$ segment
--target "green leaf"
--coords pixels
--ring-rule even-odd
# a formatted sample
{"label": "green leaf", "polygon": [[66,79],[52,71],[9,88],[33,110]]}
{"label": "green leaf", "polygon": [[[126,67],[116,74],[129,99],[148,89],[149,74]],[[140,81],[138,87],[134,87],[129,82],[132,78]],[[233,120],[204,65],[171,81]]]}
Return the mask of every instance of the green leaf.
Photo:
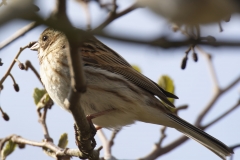
{"label": "green leaf", "polygon": [[132,65],[133,68],[137,71],[141,73],[141,71],[140,67],[136,65]]}
{"label": "green leaf", "polygon": [[38,103],[37,102],[37,106],[36,104],[38,110],[43,108],[47,105],[45,104],[48,104],[50,100],[51,100],[49,95],[47,94],[49,93],[45,93]]}
{"label": "green leaf", "polygon": [[48,93],[46,93],[45,96],[44,102],[47,103],[48,103],[51,98],[50,97]]}
{"label": "green leaf", "polygon": [[[175,87],[174,86],[173,80],[168,76],[166,75],[162,75],[159,80],[158,83],[159,86],[165,90],[173,94],[174,94]],[[174,103],[174,99],[172,98],[168,98],[169,101],[173,103]]]}
{"label": "green leaf", "polygon": [[1,156],[3,160],[14,151],[17,145],[15,144],[17,143],[15,143],[10,140],[6,143],[6,144],[2,150],[1,155]]}
{"label": "green leaf", "polygon": [[59,147],[64,149],[65,148],[67,147],[68,141],[68,137],[67,133],[63,133],[60,137],[58,144]]}
{"label": "green leaf", "polygon": [[34,91],[33,96],[35,104],[37,105],[43,96],[47,93],[45,89],[43,89],[35,88]]}

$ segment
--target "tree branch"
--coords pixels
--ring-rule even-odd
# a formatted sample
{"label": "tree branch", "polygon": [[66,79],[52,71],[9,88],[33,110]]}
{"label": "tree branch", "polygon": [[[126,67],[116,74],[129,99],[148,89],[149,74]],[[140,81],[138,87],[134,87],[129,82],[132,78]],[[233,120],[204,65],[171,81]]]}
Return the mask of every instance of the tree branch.
{"label": "tree branch", "polygon": [[93,30],[93,32],[97,32],[102,30],[103,29],[112,22],[118,18],[119,18],[129,13],[137,8],[135,5],[136,4],[134,4],[128,8],[122,11],[123,12],[116,13],[117,5],[116,7],[116,2],[115,0],[114,7],[113,11],[110,12],[107,19],[101,24]]}
{"label": "tree branch", "polygon": [[111,35],[98,31],[92,33],[106,38],[107,38],[130,43],[136,43],[138,44],[149,45],[164,48],[175,48],[184,46],[188,46],[193,44],[197,44],[205,46],[219,47],[223,46],[234,47],[240,47],[240,42],[236,41],[223,41],[209,42],[203,41],[200,39],[194,40],[196,39],[190,39],[179,41],[175,41],[169,40],[165,37],[160,37],[156,39],[151,41],[147,41],[139,39],[134,39],[130,37],[122,37]]}
{"label": "tree branch", "polygon": [[24,144],[39,147],[46,148],[54,152],[55,154],[55,156],[70,156],[81,157],[84,155],[77,149],[63,149],[55,145],[51,142],[46,141],[42,142],[38,142],[29,140],[16,135],[11,135],[3,139],[1,139],[0,144],[1,150],[3,146],[8,140],[12,140],[15,143],[20,144]]}
{"label": "tree branch", "polygon": [[51,18],[55,20],[60,20],[64,21],[68,26],[70,23],[70,22],[67,16],[66,11],[67,1],[65,0],[56,0],[55,7],[50,17]]}
{"label": "tree branch", "polygon": [[[31,5],[26,4],[26,5],[15,3],[17,4],[10,9],[15,9],[14,13],[8,10],[4,12],[0,12],[0,25],[15,18],[19,18],[24,19],[35,21],[38,23],[47,25],[54,28],[62,31],[67,34],[68,33],[73,37],[79,39],[78,35],[82,35],[80,36],[85,38],[91,34],[85,31],[83,31],[79,29],[74,28],[66,21],[62,23],[65,18],[61,19],[61,22],[58,22],[54,19],[50,17],[49,19],[45,20],[40,17],[32,10]],[[204,41],[201,39],[189,39],[181,41],[173,41],[169,40],[165,37],[160,37],[156,39],[151,41],[147,41],[138,39],[133,39],[130,37],[124,37],[114,36],[110,35],[98,30],[95,30],[90,33],[94,34],[108,38],[109,38],[126,42],[142,44],[156,46],[164,48],[171,48],[178,47],[187,46],[191,44],[198,44],[208,46],[212,46],[217,47],[221,46],[238,47],[240,46],[240,42],[236,41],[217,41],[219,42],[211,41]],[[28,14],[26,14],[26,11],[28,11]],[[61,23],[61,25],[58,24]],[[15,6],[18,5],[20,6]]]}
{"label": "tree branch", "polygon": [[[240,147],[240,144],[238,144],[236,145],[229,147],[233,150]],[[232,154],[230,158],[230,160],[233,160],[234,154]]]}
{"label": "tree branch", "polygon": [[112,134],[110,140],[108,140],[104,133],[102,129],[99,129],[97,133],[102,143],[104,151],[104,158],[107,159],[117,159],[112,155],[111,150],[111,149],[114,143],[114,139],[115,139],[117,134],[118,134],[121,129],[117,129],[119,130],[115,129],[112,132]]}
{"label": "tree branch", "polygon": [[[203,119],[214,105],[215,103],[219,98],[222,95],[228,91],[240,81],[240,76],[239,76],[226,87],[224,89],[220,89],[215,92],[212,98],[207,105],[199,115],[196,120],[195,125],[196,126],[203,130],[211,126],[230,113],[240,105],[240,101],[238,101],[235,105],[220,116],[215,119],[204,126],[201,125],[201,123],[203,120]],[[146,156],[140,159],[148,160],[155,159],[157,159],[156,158],[169,152],[176,148],[183,143],[189,139],[185,136],[181,136],[176,140],[162,148],[160,147],[155,145],[153,150]],[[211,62],[210,60],[209,62]]]}
{"label": "tree branch", "polygon": [[121,129],[114,129],[112,132],[111,138],[110,138],[109,142],[110,150],[111,148],[114,144],[114,139],[115,139],[117,134],[119,133]]}
{"label": "tree branch", "polygon": [[229,109],[224,113],[210,122],[207,124],[201,127],[204,129],[207,128],[220,120],[226,116],[240,106],[240,100],[238,100],[236,104],[232,107]]}
{"label": "tree branch", "polygon": [[195,124],[197,127],[201,127],[201,123],[203,120],[203,119],[211,109],[214,105],[217,100],[218,100],[221,95],[225,93],[238,83],[240,80],[240,76],[238,77],[225,88],[220,90],[214,94],[212,98],[208,104],[204,109],[199,115],[195,123]]}
{"label": "tree branch", "polygon": [[36,43],[34,42],[30,42],[29,44],[22,48],[22,46],[19,50],[19,51],[14,58],[10,66],[5,74],[0,81],[0,89],[3,83],[10,73],[13,67],[16,62],[15,59],[18,59],[19,56],[22,52],[24,50],[27,48],[29,48],[34,44]]}
{"label": "tree branch", "polygon": [[165,133],[165,132],[167,128],[165,125],[163,128],[162,126],[161,132],[161,136],[159,142],[155,144],[159,147],[163,147],[161,146],[163,142],[163,141],[167,136]]}
{"label": "tree branch", "polygon": [[7,46],[19,38],[25,34],[39,25],[40,24],[38,24],[35,22],[31,22],[31,23],[27,25],[20,29],[11,36],[5,40],[0,43],[0,50]]}
{"label": "tree branch", "polygon": [[[48,141],[54,142],[53,141],[49,134],[46,122],[46,117],[48,109],[50,109],[53,105],[54,104],[51,98],[47,101],[46,101],[48,94],[45,94],[38,103],[43,104],[43,106],[39,107],[37,107],[37,111],[39,119],[38,122],[39,120],[39,122],[42,126],[44,134],[45,139]],[[40,111],[43,107],[43,113],[40,112],[42,111]]]}
{"label": "tree branch", "polygon": [[146,156],[142,158],[139,159],[143,160],[149,160],[156,159],[156,158],[169,152],[176,148],[180,145],[182,144],[189,139],[189,138],[185,136],[181,136],[181,137],[169,144],[164,147],[161,148],[157,147],[155,146],[157,145],[154,145],[154,149]]}
{"label": "tree branch", "polygon": [[216,73],[216,72],[213,66],[212,59],[211,55],[210,54],[205,52],[204,50],[197,46],[196,47],[200,52],[201,53],[203,54],[207,61],[210,73],[210,74],[212,77],[214,89],[214,92],[219,92],[220,88]]}
{"label": "tree branch", "polygon": [[25,63],[25,70],[28,71],[29,67],[31,69],[40,82],[43,86],[44,86],[42,82],[39,74],[35,68],[29,60],[28,59]]}

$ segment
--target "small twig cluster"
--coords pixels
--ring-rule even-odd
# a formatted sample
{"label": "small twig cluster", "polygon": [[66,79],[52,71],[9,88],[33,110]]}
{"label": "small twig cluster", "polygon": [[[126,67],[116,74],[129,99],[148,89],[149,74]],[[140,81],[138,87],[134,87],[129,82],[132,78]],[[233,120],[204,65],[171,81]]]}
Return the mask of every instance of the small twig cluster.
{"label": "small twig cluster", "polygon": [[97,133],[102,143],[104,151],[104,158],[102,159],[116,159],[112,154],[111,150],[114,144],[114,139],[115,139],[117,134],[120,132],[121,128],[117,129],[114,129],[112,132],[110,139],[108,140],[102,129],[98,130],[98,132]]}

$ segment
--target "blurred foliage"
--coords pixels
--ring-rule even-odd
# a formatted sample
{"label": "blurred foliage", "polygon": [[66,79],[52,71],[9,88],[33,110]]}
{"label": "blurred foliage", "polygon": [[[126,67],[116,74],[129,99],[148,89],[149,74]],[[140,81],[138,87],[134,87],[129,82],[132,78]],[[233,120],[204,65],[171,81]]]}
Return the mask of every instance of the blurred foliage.
{"label": "blurred foliage", "polygon": [[[175,89],[173,81],[170,77],[166,75],[162,75],[159,79],[158,81],[158,85],[165,90],[173,94],[174,94],[174,91]],[[174,99],[172,98],[168,98],[168,100],[174,104]]]}
{"label": "blurred foliage", "polygon": [[135,65],[132,65],[133,68],[137,71],[141,73],[142,73],[142,72],[139,66]]}

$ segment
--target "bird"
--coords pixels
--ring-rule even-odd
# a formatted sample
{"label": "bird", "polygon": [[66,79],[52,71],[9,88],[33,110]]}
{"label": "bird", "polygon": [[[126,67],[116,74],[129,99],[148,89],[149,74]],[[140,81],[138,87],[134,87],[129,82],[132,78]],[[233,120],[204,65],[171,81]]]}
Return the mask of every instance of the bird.
{"label": "bird", "polygon": [[[162,89],[159,85],[136,70],[121,56],[113,50],[101,42],[93,36],[90,36],[80,45],[78,49],[83,61],[83,69],[86,79],[86,92],[81,95],[80,104],[86,115],[105,113],[91,120],[94,124],[104,128],[108,128],[112,129],[130,125],[137,121],[166,126],[173,128],[181,132],[188,137],[198,142],[213,152],[221,158],[225,159],[233,153],[232,149],[217,139],[189,123],[181,118],[173,111],[175,107],[167,98],[178,98],[177,96]],[[38,41],[30,49],[38,52],[38,57],[40,65],[40,76],[47,92],[54,102],[64,109],[69,110],[64,106],[64,101],[70,91],[71,85],[69,66],[67,56],[70,51],[69,41],[64,33],[56,29],[50,28],[46,28],[41,34]]]}

